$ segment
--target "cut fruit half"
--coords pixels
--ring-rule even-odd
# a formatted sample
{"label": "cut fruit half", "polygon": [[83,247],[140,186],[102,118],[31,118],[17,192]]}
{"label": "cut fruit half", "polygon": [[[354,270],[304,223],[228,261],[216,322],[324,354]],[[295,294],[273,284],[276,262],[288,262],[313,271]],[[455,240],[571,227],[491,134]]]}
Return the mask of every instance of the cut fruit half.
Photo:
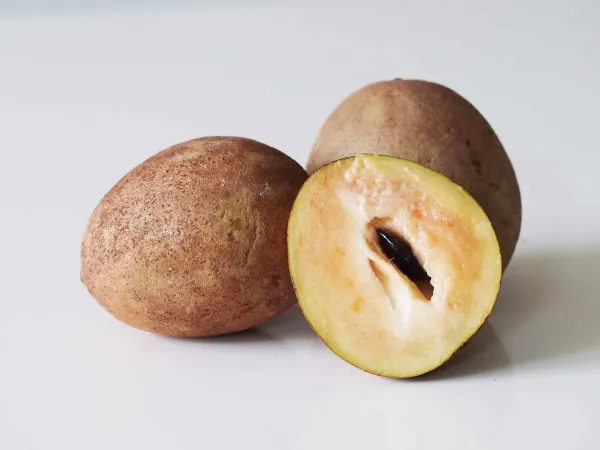
{"label": "cut fruit half", "polygon": [[349,363],[370,373],[397,378],[413,377],[426,373],[442,365],[479,329],[490,313],[497,297],[502,271],[501,257],[496,236],[488,218],[474,199],[463,189],[442,175],[413,162],[389,156],[360,155],[328,164],[313,174],[302,188],[293,206],[288,227],[288,242],[290,270],[301,309],[314,330],[329,348]]}

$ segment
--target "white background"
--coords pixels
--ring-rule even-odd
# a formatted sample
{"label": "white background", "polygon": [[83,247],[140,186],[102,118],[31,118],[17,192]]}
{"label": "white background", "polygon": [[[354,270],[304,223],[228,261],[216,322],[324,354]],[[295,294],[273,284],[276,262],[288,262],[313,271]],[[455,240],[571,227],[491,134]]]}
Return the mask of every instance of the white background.
{"label": "white background", "polygon": [[[0,450],[212,449],[446,449],[477,450],[500,449],[591,450],[600,448],[600,191],[599,185],[600,2],[589,1],[446,1],[330,2],[113,0],[109,1],[0,1]],[[524,213],[522,237],[491,319],[455,364],[420,380],[398,381],[368,375],[343,362],[321,344],[296,309],[259,330],[214,340],[175,340],[152,335],[122,325],[99,308],[79,281],[79,244],[87,218],[104,193],[132,167],[166,146],[194,137],[221,134],[249,136],[279,148],[304,164],[317,130],[329,112],[352,91],[369,82],[394,77],[430,79],[455,88],[477,106],[491,122],[513,160],[522,189]]]}

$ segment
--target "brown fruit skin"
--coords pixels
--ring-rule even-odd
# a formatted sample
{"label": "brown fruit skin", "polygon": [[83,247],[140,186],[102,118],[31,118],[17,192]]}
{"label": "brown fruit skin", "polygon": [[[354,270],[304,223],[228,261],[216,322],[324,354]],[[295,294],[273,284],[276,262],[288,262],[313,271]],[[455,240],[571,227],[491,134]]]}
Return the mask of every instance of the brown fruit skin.
{"label": "brown fruit skin", "polygon": [[418,163],[441,173],[464,188],[481,206],[488,216],[496,233],[500,247],[505,270],[515,250],[521,227],[521,196],[514,169],[500,141],[485,118],[466,99],[447,87],[428,81],[394,79],[370,84],[351,94],[329,116],[320,131],[310,154],[307,166],[309,175],[329,162],[360,153],[369,153],[401,157]]}
{"label": "brown fruit skin", "polygon": [[119,320],[142,330],[178,337],[202,337],[242,331],[269,320],[290,308],[296,300],[287,265],[287,224],[294,198],[307,177],[305,170],[291,158],[271,147],[249,139],[234,137],[207,137],[184,142],[160,152],[132,170],[107,193],[90,218],[81,247],[81,280],[98,303]]}

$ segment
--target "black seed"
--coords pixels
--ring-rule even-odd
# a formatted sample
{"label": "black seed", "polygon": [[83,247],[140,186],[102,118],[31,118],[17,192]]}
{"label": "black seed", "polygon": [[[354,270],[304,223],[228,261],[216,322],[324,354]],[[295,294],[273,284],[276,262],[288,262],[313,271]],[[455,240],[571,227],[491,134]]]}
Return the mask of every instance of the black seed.
{"label": "black seed", "polygon": [[379,243],[383,252],[388,258],[403,273],[413,282],[429,282],[430,278],[412,251],[411,247],[402,239],[384,230],[377,229],[377,233],[379,238]]}

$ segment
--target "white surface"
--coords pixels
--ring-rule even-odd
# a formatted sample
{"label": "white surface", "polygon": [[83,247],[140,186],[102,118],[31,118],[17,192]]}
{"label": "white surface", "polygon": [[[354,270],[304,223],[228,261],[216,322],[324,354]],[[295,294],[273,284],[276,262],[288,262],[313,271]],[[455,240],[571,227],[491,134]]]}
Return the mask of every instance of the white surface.
{"label": "white surface", "polygon": [[[0,279],[0,450],[212,449],[491,449],[591,450],[600,448],[599,412],[600,408],[600,208],[598,131],[600,7],[597,1],[411,2],[327,2],[219,2],[111,1],[100,7],[91,2],[0,1]],[[368,375],[341,361],[319,342],[296,310],[257,331],[211,341],[163,339],[122,325],[100,309],[79,282],[79,243],[87,218],[103,194],[130,168],[168,145],[201,135],[232,134],[255,138],[279,148],[304,163],[319,125],[344,96],[367,82],[399,76],[430,79],[452,86],[475,104],[491,122],[511,155],[522,187],[524,214],[522,237],[492,318],[455,365],[418,381],[394,381]]]}

